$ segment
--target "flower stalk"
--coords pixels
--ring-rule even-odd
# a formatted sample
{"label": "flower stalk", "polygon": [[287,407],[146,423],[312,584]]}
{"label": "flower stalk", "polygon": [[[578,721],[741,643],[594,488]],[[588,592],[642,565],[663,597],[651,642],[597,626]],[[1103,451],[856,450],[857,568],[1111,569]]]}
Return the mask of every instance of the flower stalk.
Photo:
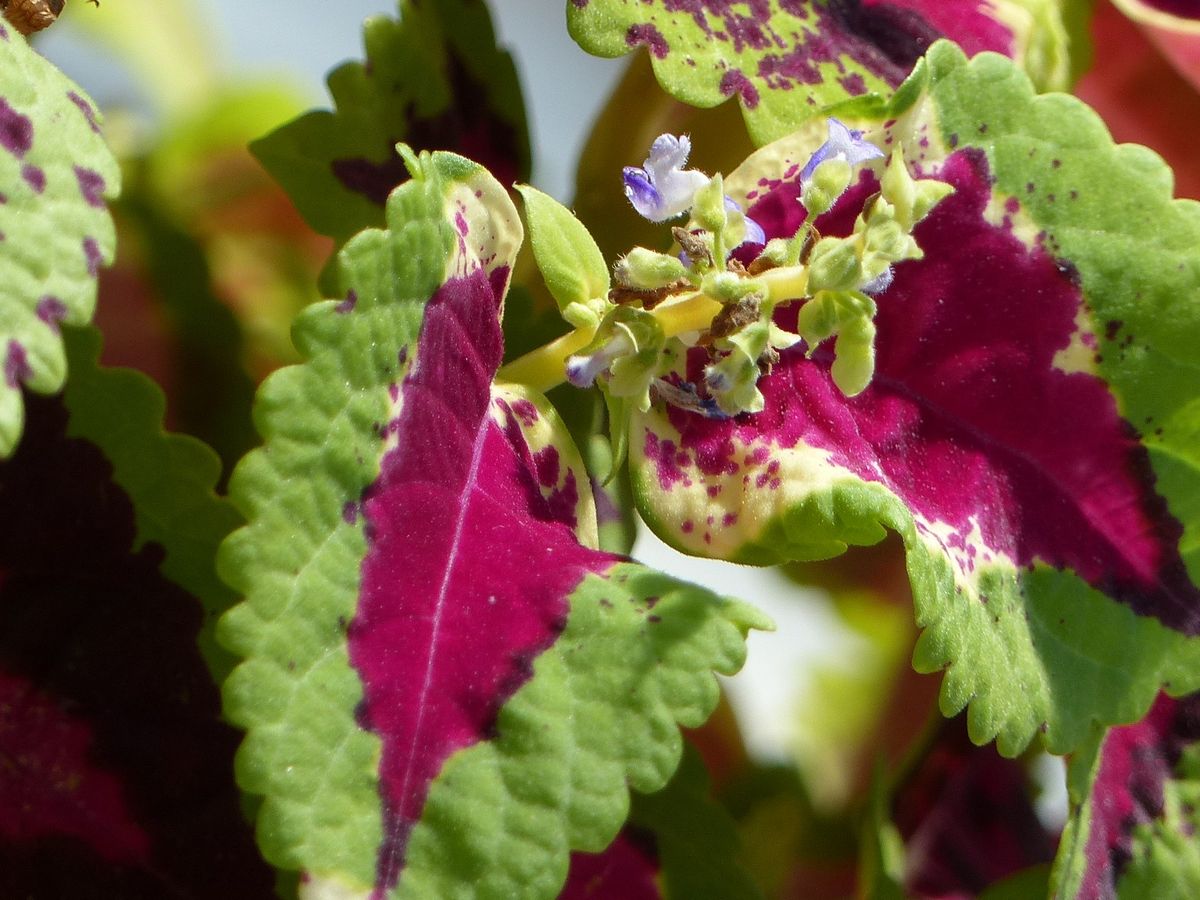
{"label": "flower stalk", "polygon": [[[589,317],[568,317],[575,330],[501,368],[499,377],[545,391],[567,380],[579,388],[597,384],[622,409],[648,409],[655,397],[704,415],[724,417],[761,411],[764,402],[756,381],[780,359],[780,352],[802,342],[809,357],[824,340],[835,338],[831,378],[848,397],[867,389],[874,371],[875,303],[872,297],[886,291],[892,281],[894,264],[923,256],[911,230],[952,189],[941,181],[913,179],[898,148],[889,158],[859,132],[830,119],[828,139],[803,168],[800,199],[807,216],[797,233],[767,239],[762,229],[724,191],[724,179],[684,168],[691,145],[686,137],[659,136],[642,167],[624,170],[625,191],[636,211],[655,223],[690,213],[689,227],[672,229],[680,250],[676,256],[636,247],[614,265],[615,288],[588,302]],[[878,163],[882,170],[879,193],[868,199],[849,236],[819,236],[813,223],[836,204],[853,181],[853,166]],[[704,378],[694,384],[685,379],[685,350],[700,345],[708,349]],[[799,302],[798,335],[783,330],[772,320],[775,309]],[[734,251],[749,245],[753,260],[748,267],[734,258]]]}

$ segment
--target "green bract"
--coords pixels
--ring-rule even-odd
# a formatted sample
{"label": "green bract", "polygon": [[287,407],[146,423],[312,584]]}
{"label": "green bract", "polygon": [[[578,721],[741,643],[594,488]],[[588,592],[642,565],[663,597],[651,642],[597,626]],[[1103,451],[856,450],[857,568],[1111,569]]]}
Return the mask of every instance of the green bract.
{"label": "green bract", "polygon": [[608,269],[598,247],[588,231],[568,209],[548,195],[528,185],[519,185],[518,189],[525,201],[530,243],[537,263],[547,287],[565,314],[574,305],[591,310],[597,321],[606,306],[609,284]]}

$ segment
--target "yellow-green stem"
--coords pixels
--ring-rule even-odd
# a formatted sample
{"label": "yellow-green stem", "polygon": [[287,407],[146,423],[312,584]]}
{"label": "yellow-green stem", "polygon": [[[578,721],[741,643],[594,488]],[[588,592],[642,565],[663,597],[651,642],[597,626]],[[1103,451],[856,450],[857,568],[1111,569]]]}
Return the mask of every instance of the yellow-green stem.
{"label": "yellow-green stem", "polygon": [[[594,329],[586,328],[570,332],[524,355],[502,367],[497,374],[497,379],[527,386],[542,393],[565,381],[566,359],[584,348],[594,338]],[[658,320],[667,338],[690,332],[703,331],[710,326],[713,318],[722,308],[720,302],[702,293],[696,292],[663,302],[649,313]]]}
{"label": "yellow-green stem", "polygon": [[711,325],[713,318],[722,310],[722,304],[717,300],[701,292],[697,292],[665,301],[651,311],[663,329],[665,336],[669,338],[690,332],[704,331]]}
{"label": "yellow-green stem", "polygon": [[806,267],[800,266],[788,266],[766,271],[756,277],[766,285],[768,292],[768,300],[775,305],[790,300],[798,299],[803,297],[807,294],[808,271]]}
{"label": "yellow-green stem", "polygon": [[545,392],[565,381],[565,362],[567,358],[587,345],[595,334],[593,328],[575,330],[529,352],[501,367],[497,373],[497,380],[524,385],[540,392]]}

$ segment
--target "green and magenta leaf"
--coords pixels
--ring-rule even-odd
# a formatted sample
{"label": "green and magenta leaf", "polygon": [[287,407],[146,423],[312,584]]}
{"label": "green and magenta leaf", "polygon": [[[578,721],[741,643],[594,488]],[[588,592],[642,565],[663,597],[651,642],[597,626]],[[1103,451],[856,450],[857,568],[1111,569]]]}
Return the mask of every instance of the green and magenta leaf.
{"label": "green and magenta leaf", "polygon": [[[1200,510],[1196,508],[1198,416],[1193,394],[1200,370],[1189,347],[1200,340],[1200,205],[1170,199],[1170,172],[1145,148],[1113,145],[1099,120],[1079,102],[1061,95],[1035,97],[1027,79],[1010,63],[990,53],[970,61],[944,41],[896,96],[892,113],[873,132],[881,146],[902,143],[912,165],[956,188],[914,232],[925,258],[897,265],[893,285],[878,296],[877,371],[869,390],[848,400],[830,380],[831,353],[792,349],[760,384],[767,406],[762,413],[721,421],[662,407],[634,420],[630,455],[639,507],[661,536],[688,552],[759,564],[833,556],[849,543],[872,544],[890,527],[905,539],[921,637],[913,661],[921,671],[947,670],[940,703],[947,716],[970,704],[969,725],[976,741],[998,737],[1002,753],[1017,753],[1039,730],[1059,753],[1080,745],[1095,721],[1110,724],[1139,718],[1164,683],[1175,693],[1194,689],[1200,677]],[[802,221],[798,176],[820,139],[814,127],[760,151],[726,181],[726,188],[772,236],[791,236]],[[877,182],[869,171],[817,225],[822,234],[844,234]],[[699,378],[705,355],[693,350],[689,379]]]}
{"label": "green and magenta leaf", "polygon": [[[251,523],[224,545],[223,571],[248,598],[222,621],[224,639],[246,660],[226,682],[226,709],[251,732],[237,759],[241,784],[264,799],[258,828],[266,856],[282,867],[303,870],[306,890],[378,896],[555,895],[565,880],[570,849],[600,850],[614,838],[628,811],[628,790],[655,791],[667,781],[680,756],[679,724],[698,724],[717,702],[713,673],[739,667],[746,629],[766,624],[758,614],[596,549],[596,514],[585,467],[546,399],[520,387],[492,383],[503,353],[500,318],[522,226],[504,188],[481,167],[451,153],[407,157],[413,176],[387,202],[388,229],[362,232],[338,257],[343,297],[304,312],[294,334],[307,363],[275,374],[263,385],[256,411],[267,444],[239,465],[230,492]],[[469,835],[457,825],[465,814],[473,824]]]}

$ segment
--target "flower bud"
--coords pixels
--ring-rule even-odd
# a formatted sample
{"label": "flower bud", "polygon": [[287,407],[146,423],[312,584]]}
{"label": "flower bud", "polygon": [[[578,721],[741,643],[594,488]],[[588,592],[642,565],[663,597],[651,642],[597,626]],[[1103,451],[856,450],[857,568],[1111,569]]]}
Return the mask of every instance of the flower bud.
{"label": "flower bud", "polygon": [[614,280],[623,287],[645,290],[652,290],[668,286],[685,277],[687,272],[683,263],[678,257],[653,251],[640,247],[635,247],[624,257],[618,260],[614,267]]}
{"label": "flower bud", "polygon": [[854,239],[824,238],[813,249],[809,263],[809,291],[814,292],[820,290],[842,291],[855,289],[863,279],[862,270],[857,243]]}
{"label": "flower bud", "polygon": [[728,211],[725,204],[725,196],[722,176],[718,174],[712,178],[695,193],[692,215],[695,222],[702,228],[711,232],[719,232],[726,226]]}
{"label": "flower bud", "polygon": [[798,314],[797,330],[806,343],[809,356],[821,342],[833,335],[837,328],[839,319],[835,296],[827,292],[821,292],[802,306]]}
{"label": "flower bud", "polygon": [[847,188],[851,180],[852,170],[851,164],[847,160],[840,158],[829,158],[818,165],[809,179],[803,183],[801,202],[810,216],[814,218],[828,211]]}
{"label": "flower bud", "polygon": [[845,396],[850,397],[858,395],[869,385],[874,373],[875,360],[874,347],[875,325],[870,318],[864,316],[855,318],[844,324],[839,333],[835,345],[835,357],[831,370],[832,379]]}

